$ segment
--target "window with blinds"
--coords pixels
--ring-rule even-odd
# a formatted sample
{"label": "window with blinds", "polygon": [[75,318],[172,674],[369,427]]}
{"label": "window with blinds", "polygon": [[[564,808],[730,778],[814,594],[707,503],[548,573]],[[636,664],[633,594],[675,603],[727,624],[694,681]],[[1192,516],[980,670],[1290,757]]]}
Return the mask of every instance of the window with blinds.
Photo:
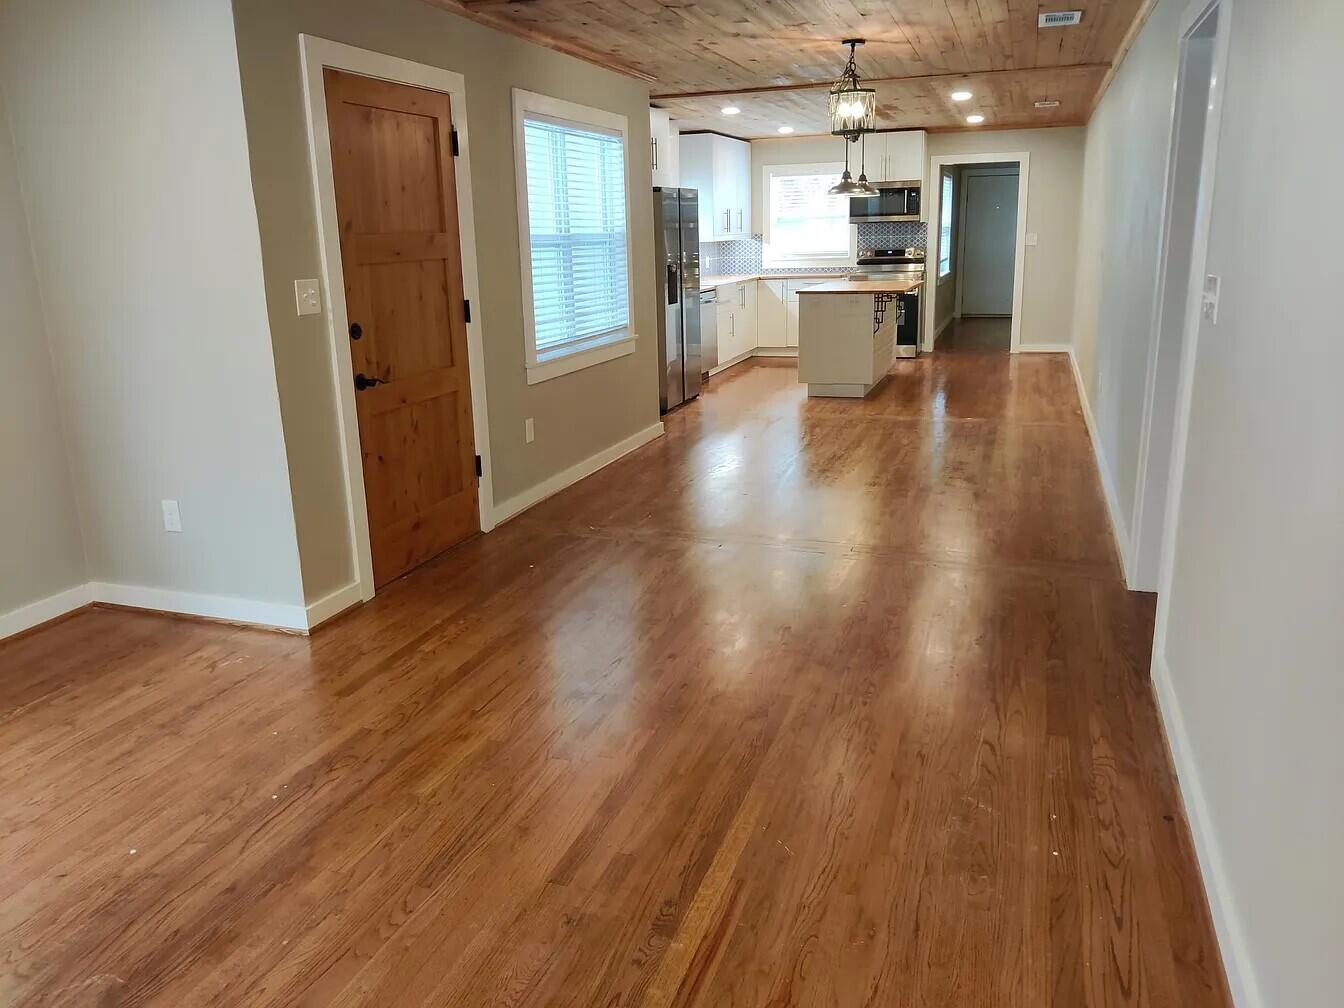
{"label": "window with blinds", "polygon": [[849,199],[844,196],[831,195],[828,191],[839,177],[844,164],[828,164],[771,166],[766,169],[765,230],[764,260],[766,265],[796,265],[799,261],[848,260],[852,254],[853,229],[849,221]]}
{"label": "window with blinds", "polygon": [[938,278],[947,277],[951,272],[954,181],[951,173],[944,173],[941,178],[938,265]]}
{"label": "window with blinds", "polygon": [[530,363],[540,364],[627,338],[630,332],[625,153],[624,135],[619,131],[527,111],[522,114],[526,203],[532,297]]}

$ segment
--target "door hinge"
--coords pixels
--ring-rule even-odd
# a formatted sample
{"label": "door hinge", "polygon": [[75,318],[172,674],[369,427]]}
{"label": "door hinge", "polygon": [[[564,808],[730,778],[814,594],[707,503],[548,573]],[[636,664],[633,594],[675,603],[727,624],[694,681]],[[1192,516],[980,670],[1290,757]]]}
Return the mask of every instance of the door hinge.
{"label": "door hinge", "polygon": [[478,454],[475,457],[475,467],[476,475],[479,480],[483,475],[483,471],[482,456]]}
{"label": "door hinge", "polygon": [[458,130],[454,127],[451,131],[451,151],[453,156],[456,157],[460,156],[460,144]]}
{"label": "door hinge", "polygon": [[469,324],[472,320],[471,313],[471,303],[469,299],[464,299],[464,321]]}

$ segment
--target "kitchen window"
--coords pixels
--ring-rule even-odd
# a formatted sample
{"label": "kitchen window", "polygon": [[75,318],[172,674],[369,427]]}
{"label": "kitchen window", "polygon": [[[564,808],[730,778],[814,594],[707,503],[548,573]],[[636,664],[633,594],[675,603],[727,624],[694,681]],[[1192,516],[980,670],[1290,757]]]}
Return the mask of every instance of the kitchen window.
{"label": "kitchen window", "polygon": [[938,261],[938,279],[946,277],[952,273],[952,244],[954,189],[953,175],[949,172],[944,172],[941,179]]}
{"label": "kitchen window", "polygon": [[764,205],[765,211],[763,261],[766,266],[832,266],[854,262],[856,229],[849,223],[849,197],[830,195],[827,190],[836,182],[844,168],[842,163],[767,166],[764,171]]}
{"label": "kitchen window", "polygon": [[528,384],[533,384],[632,353],[630,273],[631,252],[626,181],[627,121],[624,116],[514,89],[515,139]]}

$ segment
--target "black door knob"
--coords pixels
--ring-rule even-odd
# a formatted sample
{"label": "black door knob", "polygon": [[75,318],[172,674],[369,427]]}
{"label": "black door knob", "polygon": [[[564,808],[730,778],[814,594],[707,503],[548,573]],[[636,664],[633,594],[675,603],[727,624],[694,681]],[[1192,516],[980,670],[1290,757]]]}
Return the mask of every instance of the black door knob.
{"label": "black door knob", "polygon": [[362,326],[357,322],[349,324],[349,334],[351,339],[356,341],[362,338]]}
{"label": "black door knob", "polygon": [[354,384],[357,391],[363,391],[381,384],[387,384],[386,380],[375,377],[371,378],[361,373],[356,373],[354,380]]}

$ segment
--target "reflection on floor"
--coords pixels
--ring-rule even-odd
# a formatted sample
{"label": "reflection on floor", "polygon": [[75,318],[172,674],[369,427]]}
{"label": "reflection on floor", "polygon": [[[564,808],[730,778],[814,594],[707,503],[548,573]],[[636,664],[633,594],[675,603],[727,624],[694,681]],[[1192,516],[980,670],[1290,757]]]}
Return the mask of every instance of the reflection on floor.
{"label": "reflection on floor", "polygon": [[964,350],[1009,350],[1011,346],[1011,319],[1007,317],[956,318],[937,340],[937,349],[941,351]]}
{"label": "reflection on floor", "polygon": [[998,1006],[1226,1008],[1218,957],[1147,677],[1151,599],[1124,591],[1066,357],[937,353],[903,363],[870,401],[807,400],[791,367],[746,367],[668,419],[667,436],[391,585],[376,600],[305,639],[98,609],[0,647],[0,944],[0,1000],[14,1004],[522,1006]]}

